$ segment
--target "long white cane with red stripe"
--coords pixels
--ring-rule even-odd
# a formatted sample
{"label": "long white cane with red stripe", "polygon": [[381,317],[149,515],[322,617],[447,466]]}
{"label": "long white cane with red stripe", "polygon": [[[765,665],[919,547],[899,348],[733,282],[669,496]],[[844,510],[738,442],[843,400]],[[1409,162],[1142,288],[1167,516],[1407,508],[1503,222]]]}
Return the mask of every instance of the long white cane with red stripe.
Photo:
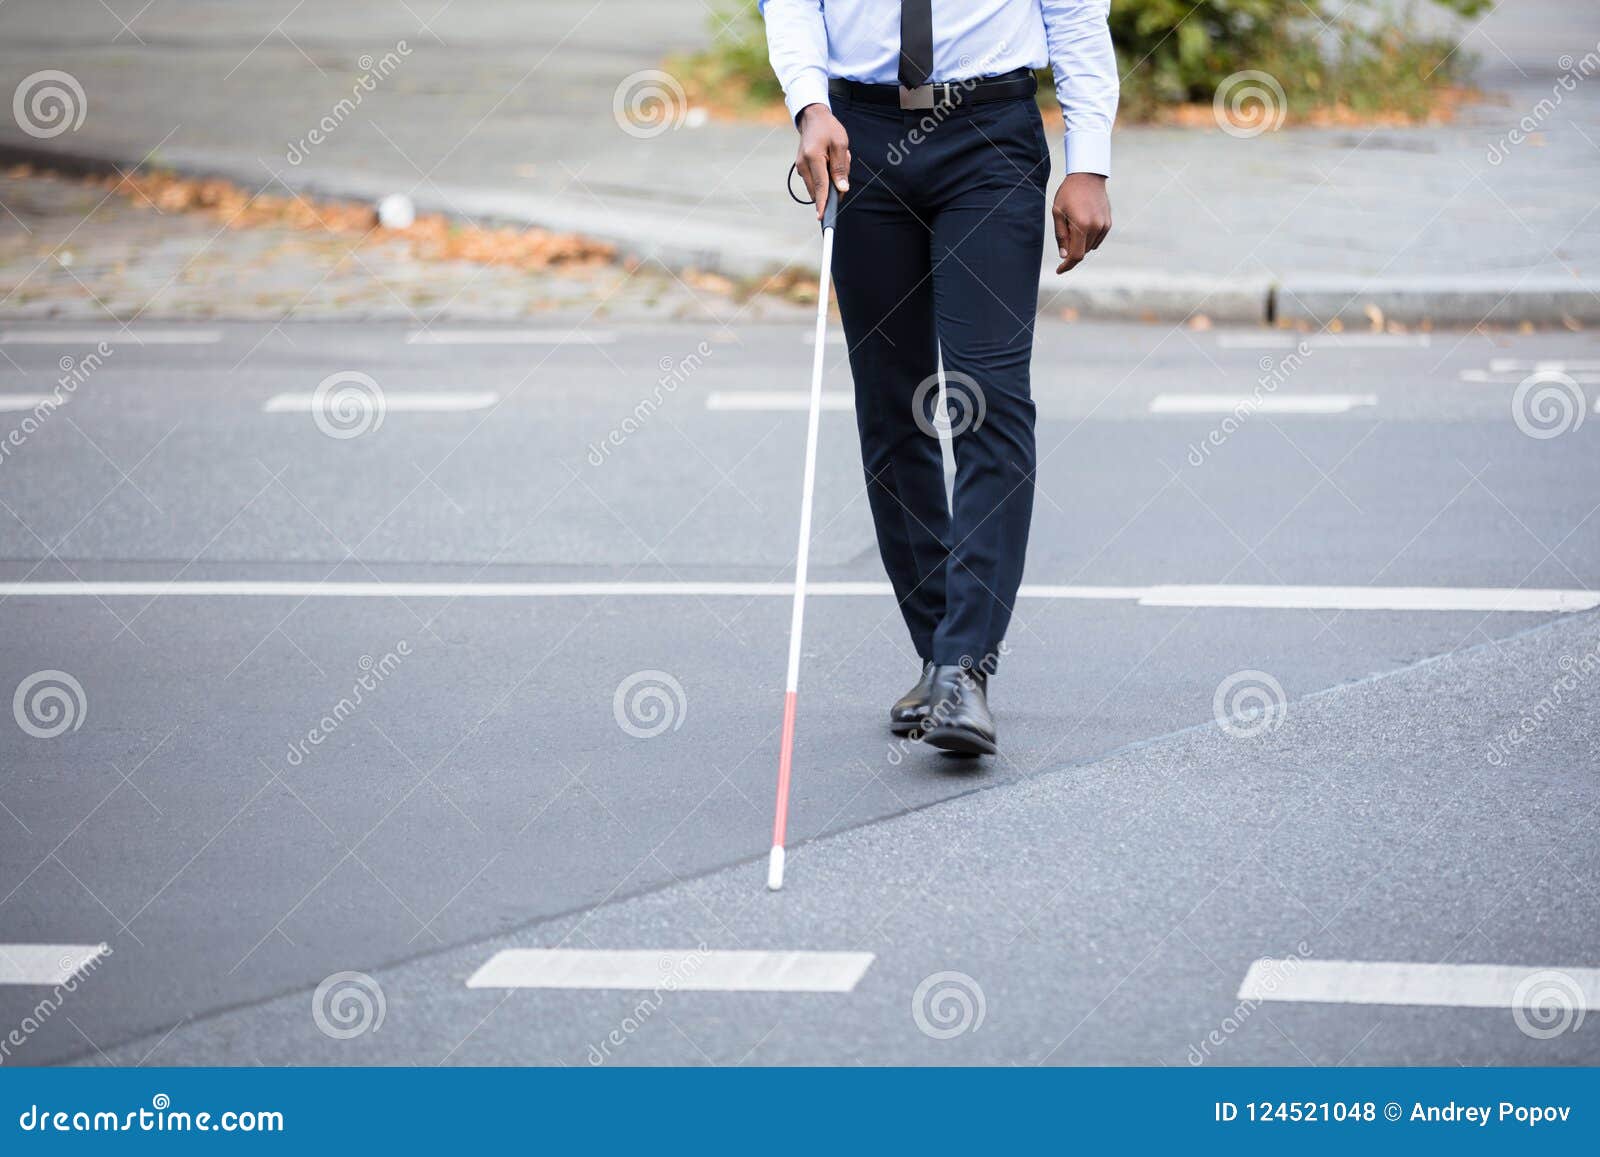
{"label": "long white cane with red stripe", "polygon": [[803,480],[797,556],[772,847],[770,852],[767,885],[770,890],[781,889],[784,875],[787,815],[790,791],[797,696],[812,514],[829,296],[832,253],[839,196],[830,185],[822,219],[823,243]]}

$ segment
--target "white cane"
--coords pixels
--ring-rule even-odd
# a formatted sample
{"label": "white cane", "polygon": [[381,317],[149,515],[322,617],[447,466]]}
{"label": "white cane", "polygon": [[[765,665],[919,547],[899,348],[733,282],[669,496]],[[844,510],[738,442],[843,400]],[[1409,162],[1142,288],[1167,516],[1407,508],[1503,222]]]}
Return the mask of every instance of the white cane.
{"label": "white cane", "polygon": [[782,888],[785,864],[786,828],[791,779],[798,682],[808,564],[826,336],[832,254],[839,196],[829,183],[822,221],[823,242],[802,490],[799,531],[774,825],[766,886],[773,891]]}

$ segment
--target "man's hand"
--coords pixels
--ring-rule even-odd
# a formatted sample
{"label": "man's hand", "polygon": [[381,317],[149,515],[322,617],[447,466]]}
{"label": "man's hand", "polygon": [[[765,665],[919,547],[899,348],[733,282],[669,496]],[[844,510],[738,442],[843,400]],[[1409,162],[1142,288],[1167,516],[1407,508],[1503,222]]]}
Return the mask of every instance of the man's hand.
{"label": "man's hand", "polygon": [[1089,252],[1098,248],[1111,229],[1111,211],[1106,189],[1106,178],[1098,174],[1080,172],[1070,174],[1064,179],[1054,199],[1052,214],[1061,262],[1055,271],[1059,274],[1071,270],[1079,264]]}
{"label": "man's hand", "polygon": [[843,126],[833,115],[829,107],[820,103],[813,103],[802,109],[798,123],[801,137],[796,165],[816,204],[816,216],[821,219],[827,199],[830,178],[840,193],[847,191],[850,160],[848,136]]}

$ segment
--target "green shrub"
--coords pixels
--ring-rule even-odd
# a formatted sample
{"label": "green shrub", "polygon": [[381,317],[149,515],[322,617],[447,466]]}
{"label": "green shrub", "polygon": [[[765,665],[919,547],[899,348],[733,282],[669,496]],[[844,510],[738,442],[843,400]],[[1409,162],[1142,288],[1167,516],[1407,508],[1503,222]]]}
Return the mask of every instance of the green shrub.
{"label": "green shrub", "polygon": [[[1421,34],[1409,13],[1395,14],[1385,0],[1110,0],[1110,25],[1121,74],[1122,117],[1133,121],[1155,118],[1168,106],[1210,102],[1224,79],[1249,69],[1269,73],[1283,89],[1290,111],[1337,105],[1360,114],[1426,115],[1441,87],[1458,79],[1466,62],[1449,41]],[[709,24],[713,41],[706,50],[668,63],[697,101],[744,113],[781,101],[781,90],[770,70],[763,24],[754,0],[717,0]],[[1423,0],[1469,17],[1486,10],[1494,0]],[[1041,103],[1054,103],[1046,83]]]}

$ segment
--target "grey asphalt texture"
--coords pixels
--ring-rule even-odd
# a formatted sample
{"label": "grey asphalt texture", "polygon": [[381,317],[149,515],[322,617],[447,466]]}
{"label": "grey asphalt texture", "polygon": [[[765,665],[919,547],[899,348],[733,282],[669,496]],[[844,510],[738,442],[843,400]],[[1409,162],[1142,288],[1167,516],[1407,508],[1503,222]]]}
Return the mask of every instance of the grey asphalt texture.
{"label": "grey asphalt texture", "polygon": [[[1588,680],[1500,767],[1484,752],[1600,639],[1596,615],[1144,608],[1128,603],[1025,601],[994,691],[1004,755],[974,765],[891,741],[882,714],[916,667],[890,599],[816,599],[807,617],[788,889],[763,891],[789,607],[783,598],[548,599],[45,598],[14,594],[1,600],[0,691],[43,669],[70,671],[86,690],[82,727],[41,740],[0,719],[0,942],[109,943],[114,953],[13,1057],[17,1063],[587,1063],[639,994],[466,990],[465,977],[504,945],[866,950],[878,959],[849,996],[672,993],[610,1063],[1189,1063],[1189,1050],[1232,1013],[1250,960],[1300,951],[1319,958],[1596,966],[1597,686]],[[804,388],[810,353],[800,325],[619,325],[610,346],[410,346],[406,326],[220,324],[217,345],[145,346],[114,338],[104,366],[0,464],[0,579],[785,580],[791,568],[804,414],[708,411],[711,391]],[[1328,416],[1252,415],[1198,466],[1187,455],[1222,419],[1148,414],[1156,393],[1246,393],[1273,351],[1224,348],[1227,332],[1060,323],[1044,318],[1034,367],[1042,464],[1027,582],[1118,585],[1189,583],[1593,587],[1600,572],[1598,418],[1548,440],[1518,430],[1509,385],[1462,380],[1494,359],[1595,359],[1592,335],[1435,333],[1426,347],[1318,345],[1279,393],[1374,393],[1378,404]],[[1596,1027],[1534,1041],[1504,1011],[1266,1004],[1214,1049],[1208,1063],[1596,1063]],[[386,392],[498,390],[492,411],[388,415],[378,431],[346,441],[323,436],[309,414],[263,414],[262,403],[346,369],[370,374]],[[823,581],[880,579],[849,414],[824,416],[813,575]],[[347,1041],[324,1036],[311,1017],[311,991],[341,970],[371,974],[387,997],[382,1029]],[[1272,673],[1290,700],[1281,726],[1251,739],[1227,734],[1211,716],[1217,684],[1247,668]],[[910,1013],[917,983],[940,970],[967,973],[986,998],[983,1025],[948,1041],[925,1036]],[[680,726],[650,740],[628,735],[613,717],[614,690],[641,670],[667,671],[684,689]],[[377,656],[410,651],[353,716],[301,762],[286,756]],[[662,371],[705,341],[714,352],[597,466],[588,449],[622,424]],[[44,392],[83,342],[4,346],[6,392]],[[40,991],[2,987],[0,1027],[23,1020]],[[842,346],[830,346],[829,390],[849,387]]]}

